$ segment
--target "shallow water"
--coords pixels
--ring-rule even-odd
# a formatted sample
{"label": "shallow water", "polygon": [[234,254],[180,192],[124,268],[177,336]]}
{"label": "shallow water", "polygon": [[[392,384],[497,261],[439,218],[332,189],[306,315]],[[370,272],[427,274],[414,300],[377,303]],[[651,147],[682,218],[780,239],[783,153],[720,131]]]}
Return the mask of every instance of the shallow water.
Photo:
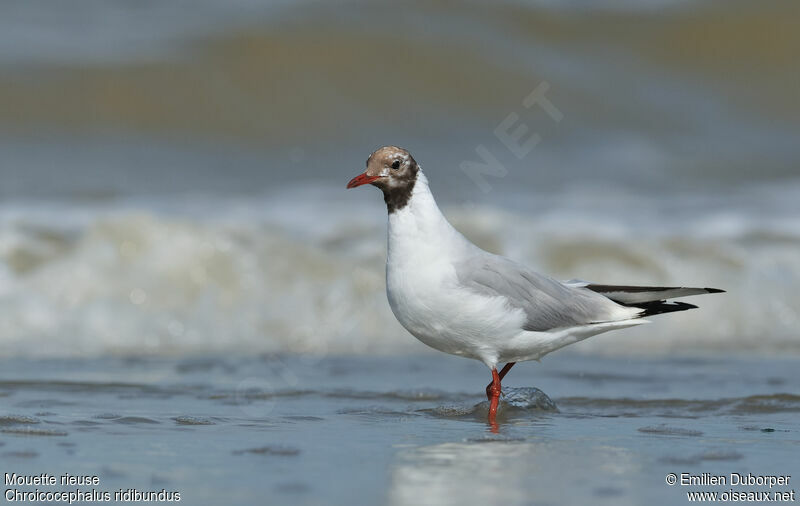
{"label": "shallow water", "polygon": [[[798,474],[800,383],[797,359],[725,357],[621,360],[563,352],[538,363],[518,364],[506,379],[496,435],[485,422],[486,404],[481,395],[490,375],[480,363],[442,356],[351,357],[273,356],[67,360],[4,360],[0,367],[0,472],[99,475],[101,490],[178,491],[189,504],[243,504],[289,502],[296,504],[453,504],[499,502],[506,504],[673,504],[685,500],[686,490],[725,490],[729,488],[667,486],[666,473]],[[534,386],[549,394],[558,408],[522,407]]]}

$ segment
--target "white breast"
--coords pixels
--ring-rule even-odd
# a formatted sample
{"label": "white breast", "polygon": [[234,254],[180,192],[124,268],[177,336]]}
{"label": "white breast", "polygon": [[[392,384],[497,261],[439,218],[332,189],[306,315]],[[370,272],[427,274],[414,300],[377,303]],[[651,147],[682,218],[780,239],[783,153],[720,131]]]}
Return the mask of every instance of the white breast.
{"label": "white breast", "polygon": [[474,246],[448,223],[439,210],[429,190],[426,178],[420,170],[409,204],[389,215],[387,268],[386,272],[387,294],[390,306],[399,322],[413,335],[426,344],[441,351],[486,361],[495,359],[501,345],[519,333],[524,317],[522,311],[509,308],[502,297],[487,297],[468,290],[458,284],[453,263],[474,252]]}

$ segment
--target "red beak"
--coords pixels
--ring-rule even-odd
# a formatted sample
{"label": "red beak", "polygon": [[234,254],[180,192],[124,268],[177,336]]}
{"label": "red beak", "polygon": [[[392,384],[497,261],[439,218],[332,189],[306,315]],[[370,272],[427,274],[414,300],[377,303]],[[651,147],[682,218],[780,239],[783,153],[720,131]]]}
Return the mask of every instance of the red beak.
{"label": "red beak", "polygon": [[380,178],[380,176],[369,176],[365,173],[363,173],[350,180],[350,181],[347,185],[348,189],[357,187],[366,184],[368,184]]}

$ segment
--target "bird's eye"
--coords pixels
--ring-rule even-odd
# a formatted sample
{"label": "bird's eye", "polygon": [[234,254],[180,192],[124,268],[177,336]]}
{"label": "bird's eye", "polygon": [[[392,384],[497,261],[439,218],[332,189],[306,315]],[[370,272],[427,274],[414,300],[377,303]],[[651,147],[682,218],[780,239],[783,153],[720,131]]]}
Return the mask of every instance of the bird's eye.
{"label": "bird's eye", "polygon": [[391,164],[392,169],[397,170],[400,168],[401,162],[400,160],[396,160]]}

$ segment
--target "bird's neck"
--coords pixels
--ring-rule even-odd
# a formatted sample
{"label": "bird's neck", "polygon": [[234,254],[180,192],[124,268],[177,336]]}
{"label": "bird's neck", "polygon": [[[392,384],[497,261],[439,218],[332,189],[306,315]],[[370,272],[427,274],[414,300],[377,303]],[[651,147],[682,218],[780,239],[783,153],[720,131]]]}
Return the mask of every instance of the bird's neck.
{"label": "bird's neck", "polygon": [[440,255],[448,250],[452,250],[464,246],[467,241],[459,232],[454,229],[441,212],[430,190],[427,179],[420,169],[417,175],[410,197],[405,205],[390,212],[388,220],[388,249],[390,258],[394,255],[400,255],[404,257],[415,257],[427,249]]}

